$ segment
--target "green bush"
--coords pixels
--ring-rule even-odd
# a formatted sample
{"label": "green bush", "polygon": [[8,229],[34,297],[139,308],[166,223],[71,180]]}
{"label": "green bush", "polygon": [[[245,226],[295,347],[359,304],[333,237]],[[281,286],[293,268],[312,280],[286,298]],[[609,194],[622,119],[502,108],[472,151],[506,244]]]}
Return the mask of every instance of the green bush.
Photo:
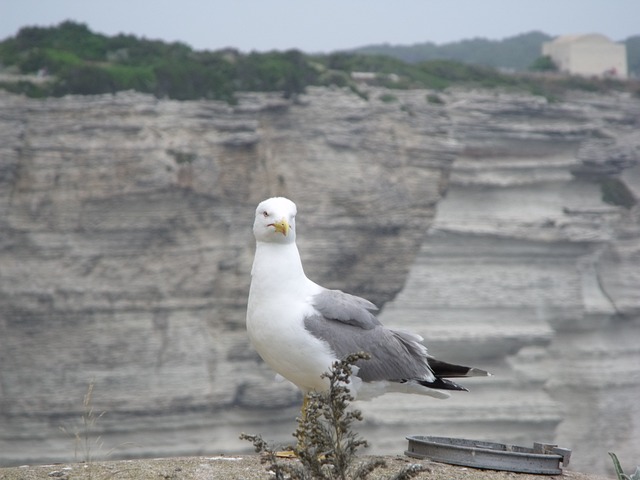
{"label": "green bush", "polygon": [[554,72],[559,70],[557,66],[550,56],[545,55],[537,58],[529,67],[529,70],[533,71],[546,72]]}
{"label": "green bush", "polygon": [[91,32],[86,24],[78,23],[70,21],[64,21],[56,27],[26,27],[21,29],[16,36],[16,47],[22,51],[34,48],[40,48],[47,47],[58,50],[64,50],[72,53],[83,59],[93,61],[105,59],[107,41],[107,37]]}
{"label": "green bush", "polygon": [[391,103],[396,102],[399,100],[398,99],[395,95],[386,93],[379,96],[379,100],[380,100],[385,103]]}
{"label": "green bush", "polygon": [[[363,420],[361,411],[348,408],[353,399],[348,386],[351,382],[352,368],[358,361],[370,359],[370,355],[363,352],[348,355],[344,360],[334,362],[330,370],[322,376],[328,379],[329,391],[324,393],[312,392],[306,395],[303,417],[298,419],[298,426],[293,435],[297,440],[297,447],[288,447],[293,454],[299,459],[299,463],[283,462],[278,459],[279,454],[258,435],[241,434],[239,438],[253,442],[256,452],[263,455],[262,462],[268,464],[267,470],[273,474],[277,480],[289,479],[294,480],[365,480],[374,470],[387,465],[383,459],[375,459],[367,461],[359,461],[357,451],[368,444],[353,429],[354,422]],[[409,464],[394,476],[391,480],[410,479],[429,469],[419,464]]]}
{"label": "green bush", "polygon": [[269,52],[264,54],[252,53],[240,59],[237,66],[237,81],[240,89],[250,91],[282,91],[287,96],[304,92],[306,85],[315,83],[318,76],[317,70],[311,66],[304,55],[295,49],[283,53],[277,52]]}
{"label": "green bush", "polygon": [[26,52],[17,63],[22,73],[35,73],[44,68],[50,73],[55,75],[67,67],[79,66],[84,63],[82,59],[72,52],[48,48],[33,48]]}
{"label": "green bush", "polygon": [[426,101],[431,104],[441,105],[445,103],[444,101],[439,95],[435,94],[428,94],[426,97]]}
{"label": "green bush", "polygon": [[104,69],[97,66],[89,65],[82,65],[75,67],[70,67],[61,72],[60,77],[53,88],[54,94],[59,96],[67,94],[74,94],[87,95],[109,93],[113,93],[117,91],[116,84],[109,72]]}
{"label": "green bush", "polygon": [[152,67],[137,67],[122,65],[109,65],[104,67],[104,71],[108,74],[112,81],[113,86],[117,90],[135,90],[145,92],[151,91],[155,86],[155,76]]}
{"label": "green bush", "polygon": [[0,88],[12,93],[25,95],[32,98],[44,98],[51,95],[51,92],[47,85],[42,85],[26,81],[20,81],[16,82],[0,82]]}

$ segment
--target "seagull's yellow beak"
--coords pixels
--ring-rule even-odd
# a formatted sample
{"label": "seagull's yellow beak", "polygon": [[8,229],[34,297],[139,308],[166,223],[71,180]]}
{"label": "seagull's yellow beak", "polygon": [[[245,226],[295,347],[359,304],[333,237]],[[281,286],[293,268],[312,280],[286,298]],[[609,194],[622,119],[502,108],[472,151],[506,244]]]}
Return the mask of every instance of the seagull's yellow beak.
{"label": "seagull's yellow beak", "polygon": [[282,233],[285,236],[287,236],[290,229],[290,227],[286,219],[282,217],[282,219],[272,224],[274,227],[276,232]]}

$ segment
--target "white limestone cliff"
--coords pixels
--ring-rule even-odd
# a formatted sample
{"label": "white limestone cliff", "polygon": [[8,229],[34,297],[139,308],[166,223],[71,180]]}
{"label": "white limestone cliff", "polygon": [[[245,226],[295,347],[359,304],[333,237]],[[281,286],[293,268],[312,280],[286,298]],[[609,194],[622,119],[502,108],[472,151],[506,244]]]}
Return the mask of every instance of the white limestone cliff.
{"label": "white limestone cliff", "polygon": [[[427,91],[370,91],[367,101],[346,90],[313,88],[293,101],[271,94],[246,93],[235,106],[209,101],[179,102],[128,92],[113,95],[34,100],[0,92],[0,465],[72,458],[75,442],[58,428],[77,429],[88,384],[94,382],[93,409],[107,412],[94,426],[108,450],[119,445],[113,456],[166,455],[248,450],[237,438],[240,431],[260,431],[288,443],[300,399],[294,389],[277,382],[249,346],[243,322],[253,248],[251,225],[255,204],[270,195],[287,195],[299,204],[300,247],[309,277],[323,284],[364,296],[383,306],[382,321],[419,330],[435,354],[488,367],[497,375],[470,383],[471,392],[446,402],[395,396],[362,406],[367,420],[362,432],[379,452],[402,451],[405,435],[438,433],[510,441],[554,441],[574,450],[575,464],[603,472],[607,449],[623,453],[639,439],[637,396],[640,389],[638,330],[640,302],[639,216],[639,99],[621,95],[573,95],[557,104],[529,95],[456,90],[441,95],[444,105],[427,102]],[[618,199],[618,206],[602,202],[604,190]]]}

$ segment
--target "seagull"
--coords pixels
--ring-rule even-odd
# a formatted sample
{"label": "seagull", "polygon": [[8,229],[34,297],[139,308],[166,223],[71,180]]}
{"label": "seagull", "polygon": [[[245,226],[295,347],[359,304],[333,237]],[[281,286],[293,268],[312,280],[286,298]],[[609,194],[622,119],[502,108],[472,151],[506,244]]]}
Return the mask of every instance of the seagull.
{"label": "seagull", "polygon": [[304,399],[302,413],[304,419],[307,394],[312,391],[326,392],[330,384],[324,375],[336,361],[356,352],[367,352],[371,358],[357,363],[351,378],[350,393],[356,400],[367,400],[388,392],[400,392],[426,395],[441,399],[450,397],[449,391],[468,391],[449,378],[491,375],[484,370],[444,362],[429,355],[421,336],[408,331],[386,328],[373,314],[378,308],[368,300],[337,290],[324,288],[308,278],[305,274],[296,242],[296,219],[297,209],[295,203],[285,197],[274,197],[261,202],[256,209],[253,231],[256,241],[255,257],[252,268],[246,320],[248,335],[253,346],[265,362],[277,373],[294,384],[302,391]]}

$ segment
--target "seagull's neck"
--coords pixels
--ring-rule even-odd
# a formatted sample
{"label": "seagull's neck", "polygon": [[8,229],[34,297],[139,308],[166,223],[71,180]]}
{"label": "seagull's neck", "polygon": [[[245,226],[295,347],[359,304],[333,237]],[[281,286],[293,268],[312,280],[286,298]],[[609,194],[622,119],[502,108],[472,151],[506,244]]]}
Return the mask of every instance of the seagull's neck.
{"label": "seagull's neck", "polygon": [[299,253],[295,243],[282,244],[263,242],[257,242],[256,247],[256,252],[252,269],[252,282],[267,282],[274,286],[306,281],[307,278],[304,273]]}

